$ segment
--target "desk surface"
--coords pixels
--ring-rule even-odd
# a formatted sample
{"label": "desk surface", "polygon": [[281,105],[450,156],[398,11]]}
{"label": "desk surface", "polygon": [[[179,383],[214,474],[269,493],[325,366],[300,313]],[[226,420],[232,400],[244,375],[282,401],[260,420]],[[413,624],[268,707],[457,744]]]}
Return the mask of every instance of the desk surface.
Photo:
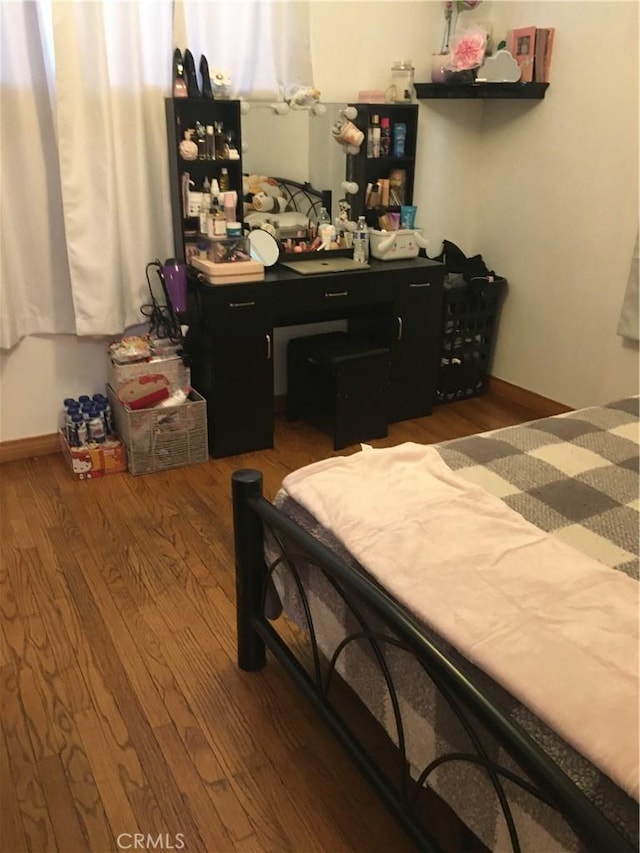
{"label": "desk surface", "polygon": [[265,282],[276,281],[296,280],[302,282],[313,280],[329,280],[337,277],[346,278],[365,276],[378,273],[386,273],[404,270],[419,270],[443,266],[440,262],[430,260],[425,258],[418,257],[409,259],[386,261],[370,258],[369,267],[361,270],[353,270],[345,272],[320,274],[309,276],[300,274],[278,264],[265,270]]}

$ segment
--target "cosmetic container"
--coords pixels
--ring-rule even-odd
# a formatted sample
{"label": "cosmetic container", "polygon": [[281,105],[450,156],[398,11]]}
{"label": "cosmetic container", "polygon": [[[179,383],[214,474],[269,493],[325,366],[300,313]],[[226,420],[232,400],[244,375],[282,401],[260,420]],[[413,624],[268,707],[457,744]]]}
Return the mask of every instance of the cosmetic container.
{"label": "cosmetic container", "polygon": [[211,160],[215,160],[215,142],[214,129],[213,125],[207,125],[206,128],[205,153],[206,159]]}
{"label": "cosmetic container", "polygon": [[393,157],[401,158],[405,156],[405,147],[407,132],[407,128],[405,123],[398,122],[393,125]]}
{"label": "cosmetic container", "polygon": [[391,91],[394,101],[400,103],[412,103],[415,99],[414,76],[414,69],[411,60],[397,60],[393,62],[391,70]]}
{"label": "cosmetic container", "polygon": [[380,157],[380,148],[381,132],[378,115],[372,115],[372,152],[371,156],[375,159]]}
{"label": "cosmetic container", "polygon": [[380,120],[380,157],[386,157],[390,156],[392,146],[390,121],[389,117],[382,117]]}

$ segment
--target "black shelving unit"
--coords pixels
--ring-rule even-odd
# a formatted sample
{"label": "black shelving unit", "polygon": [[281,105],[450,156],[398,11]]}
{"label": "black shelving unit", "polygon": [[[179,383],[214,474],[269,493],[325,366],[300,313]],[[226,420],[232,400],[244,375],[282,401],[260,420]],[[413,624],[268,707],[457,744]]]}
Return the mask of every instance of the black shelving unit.
{"label": "black shelving unit", "polygon": [[[223,166],[227,169],[229,176],[229,189],[237,191],[238,199],[236,215],[239,222],[243,220],[242,146],[240,100],[217,100],[206,98],[166,98],[165,102],[170,186],[175,257],[186,260],[186,245],[195,242],[198,229],[198,217],[188,217],[183,209],[181,185],[182,174],[186,172],[194,183],[193,191],[200,191],[206,178],[219,180]],[[239,155],[238,159],[208,159],[184,160],[179,153],[179,144],[184,138],[185,130],[195,127],[196,120],[205,126],[221,123],[224,131],[231,131]]]}
{"label": "black shelving unit", "polygon": [[450,83],[415,83],[416,97],[421,100],[432,99],[484,99],[539,100],[544,99],[549,82],[538,83],[534,82],[526,83],[473,82],[468,84]]}
{"label": "black shelving unit", "polygon": [[[365,196],[367,185],[383,178],[388,178],[394,169],[401,169],[405,172],[404,199],[406,204],[412,204],[415,173],[415,164],[417,137],[418,104],[385,104],[355,103],[349,105],[357,108],[357,116],[353,122],[364,133],[365,139],[357,155],[347,155],[347,179],[357,183],[359,187],[358,193],[350,196],[351,210],[351,218],[356,220],[361,215],[374,217],[373,211],[365,211]],[[406,126],[405,157],[384,156],[375,158],[367,156],[367,136],[373,115],[390,119],[391,129],[395,123],[404,123]],[[399,208],[391,206],[389,210],[398,212]],[[372,219],[368,224],[378,226]]]}

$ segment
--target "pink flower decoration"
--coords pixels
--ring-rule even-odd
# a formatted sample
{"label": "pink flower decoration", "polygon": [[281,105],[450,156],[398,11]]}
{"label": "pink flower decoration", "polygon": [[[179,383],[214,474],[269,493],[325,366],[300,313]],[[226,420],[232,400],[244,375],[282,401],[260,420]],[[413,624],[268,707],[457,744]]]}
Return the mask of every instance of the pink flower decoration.
{"label": "pink flower decoration", "polygon": [[465,70],[477,67],[482,64],[486,47],[486,32],[483,30],[473,30],[463,34],[455,40],[450,56],[448,65],[455,70]]}

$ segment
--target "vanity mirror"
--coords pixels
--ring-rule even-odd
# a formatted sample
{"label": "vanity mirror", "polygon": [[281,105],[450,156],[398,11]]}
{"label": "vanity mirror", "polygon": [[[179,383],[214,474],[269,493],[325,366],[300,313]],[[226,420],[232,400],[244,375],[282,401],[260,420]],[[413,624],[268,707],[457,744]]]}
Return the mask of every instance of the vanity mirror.
{"label": "vanity mirror", "polygon": [[283,115],[276,112],[272,105],[264,102],[248,102],[249,108],[242,114],[243,162],[243,173],[281,178],[302,184],[309,182],[316,190],[329,190],[331,194],[331,208],[328,212],[332,222],[340,214],[339,201],[346,196],[342,183],[346,180],[347,158],[341,145],[336,143],[332,134],[332,128],[340,118],[340,112],[346,104],[323,104],[326,109],[323,114],[317,115],[308,110],[290,110]]}

